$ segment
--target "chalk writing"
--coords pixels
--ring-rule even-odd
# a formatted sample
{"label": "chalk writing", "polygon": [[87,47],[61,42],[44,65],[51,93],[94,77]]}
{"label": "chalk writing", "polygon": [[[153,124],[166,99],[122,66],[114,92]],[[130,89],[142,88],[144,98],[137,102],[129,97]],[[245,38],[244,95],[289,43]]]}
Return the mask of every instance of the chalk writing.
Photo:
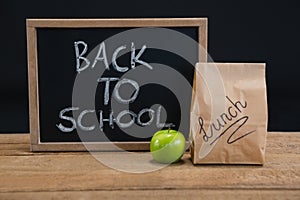
{"label": "chalk writing", "polygon": [[[128,128],[135,123],[141,126],[150,126],[156,118],[156,125],[158,128],[171,127],[175,124],[161,122],[161,112],[162,106],[159,106],[156,111],[150,108],[144,108],[138,113],[128,110],[124,110],[120,112],[115,116],[113,110],[110,110],[108,114],[101,110],[87,109],[83,109],[78,116],[77,120],[70,116],[70,112],[77,111],[81,108],[77,107],[68,107],[61,110],[58,117],[72,125],[67,127],[61,123],[55,126],[62,132],[71,132],[77,128],[83,131],[92,131],[96,128],[96,124],[88,125],[84,125],[82,121],[89,114],[97,114],[99,121],[99,129],[103,132],[104,123],[108,123],[109,127],[114,130],[114,123],[120,128]],[[112,82],[116,83],[111,97],[121,104],[128,104],[132,103],[137,99],[140,89],[138,83],[134,80],[126,78],[110,77],[101,77],[96,80],[100,86],[104,85],[104,91],[103,98],[104,106],[108,106],[110,99],[110,87]],[[75,41],[74,44],[76,63],[75,69],[78,74],[89,68],[92,69],[100,62],[102,62],[106,70],[110,70],[107,56],[105,43],[101,42],[95,57],[92,61],[85,57],[85,56],[88,51],[88,44],[83,41]],[[117,62],[117,58],[121,51],[126,50],[126,45],[119,46],[113,53],[111,62],[114,70],[121,73],[124,73],[131,69],[136,69],[136,62],[149,70],[153,70],[153,67],[148,63],[142,60],[141,57],[146,50],[146,45],[143,46],[136,55],[136,49],[134,44],[132,41],[130,51],[131,51],[130,64],[129,66],[120,66]],[[120,89],[123,84],[128,84],[134,88],[134,91],[130,98],[126,99],[120,95]],[[142,121],[141,119],[143,115],[148,115],[149,119],[146,121]]]}
{"label": "chalk writing", "polygon": [[[146,45],[143,45],[141,49],[136,56],[135,51],[136,53],[136,51],[134,43],[131,43],[131,51],[130,68],[126,66],[122,66],[122,67],[118,65],[117,60],[118,55],[121,51],[126,49],[126,45],[123,45],[117,48],[114,52],[112,56],[112,65],[115,70],[122,73],[127,72],[131,67],[132,69],[136,67],[136,63],[140,64],[151,70],[154,68],[148,63],[142,60],[141,59],[142,54],[144,53],[146,49]],[[88,58],[84,57],[88,50],[88,44],[83,41],[76,41],[74,43],[76,62],[76,69],[77,73],[79,73],[85,70],[89,67],[91,62]],[[108,60],[106,51],[106,47],[104,42],[102,42],[99,46],[97,53],[95,57],[92,65],[91,68],[94,68],[99,61],[103,62],[106,70],[110,70],[108,63]],[[83,48],[82,52],[80,52],[80,48],[78,47],[83,44]],[[82,66],[81,67],[81,62],[82,61],[86,64]]]}

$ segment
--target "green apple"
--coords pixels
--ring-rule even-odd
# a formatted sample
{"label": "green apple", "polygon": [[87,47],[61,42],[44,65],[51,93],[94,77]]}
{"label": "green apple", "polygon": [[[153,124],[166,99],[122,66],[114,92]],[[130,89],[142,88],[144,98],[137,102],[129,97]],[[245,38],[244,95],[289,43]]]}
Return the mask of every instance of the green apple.
{"label": "green apple", "polygon": [[168,129],[170,130],[161,130],[155,133],[152,138],[151,140],[150,147],[150,151],[154,159],[155,160],[160,163],[172,163],[176,162],[180,160],[185,150],[185,138],[183,134],[178,131]]}

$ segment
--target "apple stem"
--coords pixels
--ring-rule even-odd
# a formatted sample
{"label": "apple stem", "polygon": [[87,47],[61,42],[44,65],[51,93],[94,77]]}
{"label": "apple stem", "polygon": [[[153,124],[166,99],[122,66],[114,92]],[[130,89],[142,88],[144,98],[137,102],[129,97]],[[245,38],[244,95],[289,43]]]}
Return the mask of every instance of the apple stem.
{"label": "apple stem", "polygon": [[171,129],[170,126],[168,129],[168,134]]}

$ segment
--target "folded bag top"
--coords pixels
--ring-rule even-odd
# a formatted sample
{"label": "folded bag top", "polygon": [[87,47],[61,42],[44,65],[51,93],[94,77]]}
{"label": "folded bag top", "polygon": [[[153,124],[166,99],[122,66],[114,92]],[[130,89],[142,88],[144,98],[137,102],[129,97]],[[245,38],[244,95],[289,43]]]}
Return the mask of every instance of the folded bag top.
{"label": "folded bag top", "polygon": [[266,142],[267,126],[267,102],[265,72],[265,63],[197,63],[195,67],[192,102],[191,107],[190,133],[191,155],[192,163],[197,164],[258,164],[262,165],[264,163]]}

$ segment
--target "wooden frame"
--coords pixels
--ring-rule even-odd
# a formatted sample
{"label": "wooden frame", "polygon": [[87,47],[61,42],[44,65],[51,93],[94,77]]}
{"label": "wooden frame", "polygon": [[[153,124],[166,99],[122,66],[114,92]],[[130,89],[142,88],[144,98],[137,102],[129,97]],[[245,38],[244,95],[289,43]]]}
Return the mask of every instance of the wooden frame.
{"label": "wooden frame", "polygon": [[30,129],[31,151],[86,151],[85,145],[88,145],[88,150],[116,150],[115,145],[123,149],[132,150],[149,150],[149,142],[115,142],[111,143],[105,142],[91,142],[83,144],[82,142],[72,142],[64,143],[62,142],[58,143],[40,142],[39,111],[38,74],[38,63],[37,40],[37,28],[96,28],[125,27],[198,27],[198,36],[199,34],[198,42],[204,48],[199,50],[199,62],[207,62],[207,18],[143,18],[141,19],[26,19],[27,31],[27,41],[28,63],[29,96]]}

